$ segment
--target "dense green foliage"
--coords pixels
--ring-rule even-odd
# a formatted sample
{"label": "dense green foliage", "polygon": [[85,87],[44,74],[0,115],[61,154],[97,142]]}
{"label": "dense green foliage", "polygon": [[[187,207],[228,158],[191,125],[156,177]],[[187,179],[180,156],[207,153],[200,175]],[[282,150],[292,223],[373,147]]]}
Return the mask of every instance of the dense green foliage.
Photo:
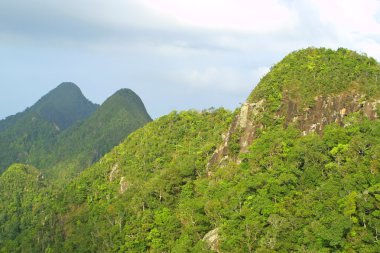
{"label": "dense green foliage", "polygon": [[[321,134],[303,134],[293,126],[284,127],[280,121],[274,119],[255,133],[255,139],[245,153],[240,153],[240,129],[234,132],[225,144],[239,160],[225,158],[221,166],[207,166],[213,153],[222,142],[221,137],[228,129],[235,115],[223,109],[216,110],[173,112],[147,124],[130,135],[110,152],[65,185],[50,184],[36,168],[16,163],[0,176],[0,252],[212,252],[204,236],[213,230],[217,239],[214,245],[218,252],[380,252],[380,119],[370,120],[358,112],[345,116],[343,126],[333,123],[326,126]],[[261,112],[270,118],[285,93],[302,104],[310,104],[314,96],[356,91],[366,95],[366,99],[377,97],[380,91],[376,76],[379,66],[374,60],[345,49],[332,50],[311,48],[293,53],[277,64],[252,93],[249,100],[267,99],[269,113]],[[80,154],[87,146],[76,147],[76,142],[94,143],[99,155],[113,144],[106,144],[116,133],[134,112],[138,114],[145,110],[140,100],[129,89],[118,92],[84,122],[76,125],[56,139],[60,148],[51,150],[51,157],[60,152],[64,154],[51,171],[65,176],[78,171],[78,161],[89,161],[86,153],[86,159],[71,160],[75,153]],[[116,114],[115,121],[103,132],[98,130],[107,119]],[[124,99],[130,96],[138,100]],[[135,108],[127,112],[123,108]]]}
{"label": "dense green foliage", "polygon": [[[27,240],[14,240],[10,242],[0,243],[0,249],[5,252],[10,249],[27,252],[40,252],[42,248],[48,252],[107,252],[111,251],[130,252],[139,252],[149,250],[161,252],[175,247],[180,252],[195,244],[198,250],[206,249],[200,239],[202,235],[210,229],[211,225],[206,219],[200,203],[191,202],[194,187],[193,182],[196,178],[205,176],[205,168],[208,160],[231,120],[232,114],[222,109],[200,113],[194,111],[178,113],[174,112],[146,125],[132,134],[123,142],[57,194],[56,188],[40,186],[44,181],[39,176],[39,172],[33,168],[33,173],[22,172],[20,176],[15,174],[15,168],[29,168],[28,166],[16,165],[8,169],[0,178],[6,186],[3,204],[11,207],[18,198],[29,207],[5,217],[4,220],[25,219],[28,223],[14,233],[21,238],[28,234]],[[10,231],[7,227],[9,222],[4,222],[4,228],[0,226],[0,238]],[[21,185],[34,185],[33,190],[11,191],[14,187],[24,189]],[[194,214],[188,213],[192,207],[200,207]],[[49,224],[45,226],[45,217],[49,214]],[[181,237],[182,231],[186,231],[186,237]],[[196,220],[200,223],[196,226],[192,223]],[[4,212],[9,212],[8,208],[4,208]],[[34,238],[34,245],[29,245]],[[29,248],[23,247],[24,242]],[[45,240],[40,240],[43,234]],[[43,210],[36,207],[43,206]]]}
{"label": "dense green foliage", "polygon": [[268,129],[255,141],[247,154],[242,155],[243,161],[239,166],[232,164],[227,167],[218,169],[208,181],[208,188],[204,194],[205,208],[209,205],[214,206],[209,216],[216,225],[221,228],[221,243],[220,247],[222,252],[259,252],[278,251],[289,252],[293,251],[306,252],[379,252],[380,244],[377,239],[380,222],[379,210],[380,164],[380,121],[370,122],[362,118],[346,128],[331,124],[326,128],[323,136],[313,135],[301,136],[298,130],[290,128],[284,129],[279,126]]}
{"label": "dense green foliage", "polygon": [[[31,166],[19,164],[14,164],[3,173],[0,177],[0,253],[17,252],[44,252],[51,240],[56,240],[60,238],[53,232],[58,216],[52,211],[55,206],[56,200],[52,190],[47,191],[47,183],[44,179],[40,171]],[[53,233],[56,237],[52,238]]]}
{"label": "dense green foliage", "polygon": [[207,160],[231,118],[230,114],[222,110],[201,114],[194,112],[172,113],[150,124],[130,135],[128,139],[79,176],[58,196],[57,203],[50,199],[47,205],[60,206],[47,208],[60,217],[59,222],[53,219],[50,235],[51,241],[44,243],[51,252],[170,252],[208,252],[208,248],[202,240],[206,232],[219,227],[219,252],[273,252],[277,251],[320,252],[378,252],[380,248],[377,238],[380,224],[380,203],[378,197],[380,193],[380,121],[369,121],[356,114],[347,119],[351,125],[345,128],[333,124],[328,126],[322,136],[311,134],[303,137],[295,128],[284,129],[280,126],[271,128],[262,133],[250,148],[248,153],[242,155],[242,164],[231,163],[214,171],[209,176],[205,170]]}
{"label": "dense green foliage", "polygon": [[174,112],[161,118],[130,135],[126,141],[104,157],[95,165],[87,170],[71,184],[65,194],[65,202],[71,207],[65,215],[65,231],[69,231],[65,234],[64,247],[66,251],[102,251],[139,252],[150,250],[156,252],[163,252],[176,247],[176,251],[180,252],[197,243],[202,236],[211,226],[204,216],[204,212],[201,207],[201,203],[192,202],[193,182],[198,176],[204,176],[207,161],[219,140],[222,133],[226,130],[231,118],[231,114],[224,110],[220,109],[214,112],[186,112],[178,113]]}

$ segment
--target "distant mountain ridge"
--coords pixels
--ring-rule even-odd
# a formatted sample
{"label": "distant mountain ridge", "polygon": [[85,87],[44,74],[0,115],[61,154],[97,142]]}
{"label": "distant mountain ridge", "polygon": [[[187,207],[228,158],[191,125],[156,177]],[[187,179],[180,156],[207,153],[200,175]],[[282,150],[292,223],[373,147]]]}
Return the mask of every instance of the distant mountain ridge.
{"label": "distant mountain ridge", "polygon": [[51,161],[52,166],[48,168],[51,173],[55,173],[63,174],[60,178],[65,177],[70,173],[74,174],[89,166],[99,159],[122,141],[131,133],[152,120],[146,110],[142,101],[136,93],[129,89],[120,89],[112,95],[92,114],[85,120],[69,128],[58,136],[57,143],[51,153],[60,154]]}
{"label": "distant mountain ridge", "polygon": [[76,122],[86,119],[89,116],[100,106],[93,103],[86,98],[82,93],[79,87],[73,83],[69,82],[64,82],[44,96],[33,106],[32,105],[31,110],[34,110],[40,114],[44,118],[49,121],[54,123],[58,126],[61,131],[69,127]]}
{"label": "distant mountain ridge", "polygon": [[[130,133],[151,120],[141,100],[133,91],[126,89],[120,90],[106,100],[102,106],[93,103],[84,96],[78,86],[70,82],[64,82],[46,94],[33,105],[22,112],[0,121],[0,172],[13,163],[19,162],[33,165],[44,171],[50,171],[55,170],[55,175],[63,173],[51,168],[58,168],[69,171],[69,168],[77,168],[70,170],[78,172],[81,168],[85,168],[98,159],[121,141]],[[71,165],[65,164],[70,161]]]}
{"label": "distant mountain ridge", "polygon": [[56,130],[63,130],[75,123],[86,118],[94,112],[99,106],[99,105],[93,103],[86,98],[82,93],[79,87],[70,82],[64,82],[49,92],[41,98],[33,105],[24,111],[8,117],[0,121],[0,132],[13,124],[17,124],[17,121],[24,117],[33,113],[39,116],[44,120],[51,123],[59,129]]}

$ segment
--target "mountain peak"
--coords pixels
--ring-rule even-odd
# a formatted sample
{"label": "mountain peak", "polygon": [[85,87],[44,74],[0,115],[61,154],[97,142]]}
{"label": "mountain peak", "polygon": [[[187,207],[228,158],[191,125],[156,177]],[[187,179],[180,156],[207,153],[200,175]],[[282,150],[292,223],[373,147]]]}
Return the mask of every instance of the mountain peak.
{"label": "mountain peak", "polygon": [[84,96],[80,89],[75,83],[69,82],[63,82],[60,84],[55,88],[50,91],[44,96],[40,100],[47,99],[54,96],[58,97],[62,97],[73,96],[73,95],[78,96]]}
{"label": "mountain peak", "polygon": [[130,114],[135,115],[139,117],[143,116],[144,120],[152,121],[146,110],[145,106],[140,98],[135,92],[130,89],[126,88],[122,88],[117,91],[112,95],[102,104],[100,109],[105,110],[114,111],[123,110],[127,110]]}
{"label": "mountain peak", "polygon": [[83,95],[80,88],[74,83],[72,82],[63,82],[60,84],[55,88],[48,93],[58,93],[63,94],[67,93],[76,94],[81,94],[83,97]]}
{"label": "mountain peak", "polygon": [[219,163],[226,157],[238,157],[239,152],[246,153],[249,147],[264,129],[280,125],[285,127],[292,126],[300,130],[303,135],[314,133],[322,134],[326,126],[332,123],[344,125],[347,116],[354,113],[364,116],[369,119],[374,120],[378,118],[378,109],[380,105],[380,65],[375,59],[348,49],[340,48],[336,51],[323,48],[307,48],[291,53],[278,63],[272,67],[270,72],[264,76],[240,109],[231,126],[222,146],[215,152],[210,162],[211,166]]}
{"label": "mountain peak", "polygon": [[87,99],[82,93],[79,87],[75,84],[71,82],[63,82],[40,99],[36,104],[32,106],[31,110],[35,111],[47,120],[53,123],[60,129],[64,129],[70,126],[74,123],[78,121],[82,120],[86,118],[96,110],[98,106]]}
{"label": "mountain peak", "polygon": [[354,90],[368,97],[375,97],[380,95],[380,91],[378,88],[380,81],[378,75],[380,71],[380,65],[375,59],[348,49],[340,48],[337,50],[322,48],[313,48],[311,47],[290,53],[282,60],[273,66],[268,74],[264,76],[249,97],[248,102],[258,101],[263,99],[277,103],[285,93],[300,104],[307,105],[312,102],[316,96],[336,94],[347,91]]}
{"label": "mountain peak", "polygon": [[122,97],[126,99],[134,99],[139,100],[141,101],[140,97],[132,90],[127,88],[123,88],[118,90],[107,99],[114,99],[116,97]]}
{"label": "mountain peak", "polygon": [[131,94],[138,95],[130,89],[128,88],[122,88],[118,90],[113,94],[119,94],[126,95]]}
{"label": "mountain peak", "polygon": [[79,88],[75,83],[71,82],[63,82],[56,87],[56,88],[63,87],[67,87],[79,89]]}

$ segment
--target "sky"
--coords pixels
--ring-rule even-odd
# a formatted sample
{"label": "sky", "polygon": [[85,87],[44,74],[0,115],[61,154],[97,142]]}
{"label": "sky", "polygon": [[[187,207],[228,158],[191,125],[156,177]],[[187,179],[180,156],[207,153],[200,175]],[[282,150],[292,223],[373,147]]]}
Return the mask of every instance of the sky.
{"label": "sky", "polygon": [[292,51],[312,46],[334,48],[344,47],[369,55],[380,61],[380,0],[106,0],[0,0],[0,119],[19,112],[32,105],[43,95],[63,82],[68,81],[76,83],[88,99],[99,104],[119,89],[130,88],[140,96],[152,117],[157,118],[174,110],[203,109],[221,106],[232,110],[240,106],[261,78],[276,63]]}

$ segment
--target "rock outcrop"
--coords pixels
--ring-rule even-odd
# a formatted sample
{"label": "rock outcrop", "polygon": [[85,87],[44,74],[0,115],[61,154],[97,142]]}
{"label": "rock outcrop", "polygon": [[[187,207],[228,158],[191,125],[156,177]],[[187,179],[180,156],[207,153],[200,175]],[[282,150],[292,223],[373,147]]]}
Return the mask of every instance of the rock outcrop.
{"label": "rock outcrop", "polygon": [[289,99],[284,100],[281,108],[277,116],[285,116],[284,122],[285,126],[292,124],[296,126],[302,131],[303,135],[313,132],[322,133],[325,125],[335,122],[342,125],[343,125],[343,119],[348,115],[352,113],[359,113],[373,120],[377,118],[377,107],[380,103],[380,100],[366,101],[363,95],[353,92],[346,92],[338,95],[322,96],[314,98],[315,102],[313,106],[305,108],[301,108],[293,101]]}
{"label": "rock outcrop", "polygon": [[[295,101],[289,98],[285,91],[279,109],[271,116],[275,119],[280,120],[285,127],[292,125],[300,129],[303,135],[314,133],[322,134],[325,126],[334,122],[344,126],[344,118],[353,113],[358,113],[373,120],[378,118],[378,108],[380,104],[380,99],[365,100],[365,96],[353,91],[351,92],[345,92],[336,95],[320,96],[314,98],[314,105],[305,108],[301,106]],[[257,135],[258,130],[266,127],[262,121],[263,113],[266,109],[266,104],[264,99],[254,103],[247,102],[242,105],[240,112],[233,121],[228,131],[224,136],[222,143],[215,151],[207,166],[207,170],[210,175],[211,167],[222,166],[227,161],[232,160],[240,164],[237,154],[247,152],[249,147],[252,143]],[[235,142],[240,146],[236,155],[230,150],[231,142]]]}
{"label": "rock outcrop", "polygon": [[210,231],[203,237],[203,241],[205,241],[211,250],[216,252],[220,252],[219,249],[219,236],[218,231],[219,233],[219,228],[216,228]]}

